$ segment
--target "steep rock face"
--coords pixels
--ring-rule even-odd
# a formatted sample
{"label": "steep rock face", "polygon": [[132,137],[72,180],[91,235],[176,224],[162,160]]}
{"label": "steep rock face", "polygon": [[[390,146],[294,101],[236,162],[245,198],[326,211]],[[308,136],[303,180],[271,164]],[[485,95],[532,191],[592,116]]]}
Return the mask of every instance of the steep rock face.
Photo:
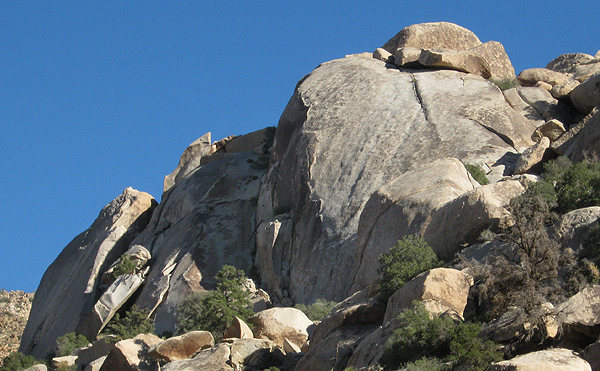
{"label": "steep rock face", "polygon": [[255,211],[261,179],[268,164],[268,156],[248,152],[222,153],[216,158],[190,172],[165,194],[148,227],[134,242],[145,246],[150,250],[154,260],[142,291],[137,301],[137,305],[155,312],[155,325],[158,333],[174,331],[177,306],[190,293],[214,288],[216,283],[214,277],[223,264],[232,265],[249,273],[252,269],[255,241]]}
{"label": "steep rock face", "polygon": [[130,243],[147,224],[156,202],[149,194],[127,188],[121,195],[104,207],[90,228],[78,236],[67,245],[45,272],[34,297],[30,316],[21,341],[20,351],[41,358],[51,350],[57,337],[75,330],[79,322],[91,309],[98,297],[99,275],[121,255],[125,252]]}
{"label": "steep rock face", "polygon": [[168,191],[176,183],[200,165],[200,161],[202,157],[209,154],[211,150],[211,132],[205,134],[190,144],[182,154],[178,165],[174,171],[165,177],[164,181],[163,192]]}
{"label": "steep rock face", "polygon": [[[259,201],[258,223],[269,220],[282,211],[288,211],[293,224],[291,246],[289,287],[284,287],[294,301],[307,302],[322,297],[341,299],[345,297],[359,263],[355,259],[358,218],[369,196],[382,186],[412,167],[450,155],[466,162],[485,163],[492,167],[509,162],[516,149],[532,146],[530,136],[536,128],[508,105],[500,91],[493,85],[480,77],[452,71],[432,71],[424,72],[390,69],[380,60],[357,55],[325,63],[301,81],[280,119],[269,177],[263,184]],[[258,245],[258,251],[266,247]]]}

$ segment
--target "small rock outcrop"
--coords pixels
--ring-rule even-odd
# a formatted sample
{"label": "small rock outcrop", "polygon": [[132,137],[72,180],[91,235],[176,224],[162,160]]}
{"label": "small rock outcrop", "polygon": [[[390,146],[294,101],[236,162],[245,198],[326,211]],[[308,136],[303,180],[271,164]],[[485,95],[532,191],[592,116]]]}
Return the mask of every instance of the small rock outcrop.
{"label": "small rock outcrop", "polygon": [[214,346],[214,339],[211,333],[207,331],[193,331],[182,335],[170,338],[152,346],[148,351],[148,355],[149,355],[157,359],[164,360],[168,362],[189,358],[198,351],[202,349]]}
{"label": "small rock outcrop", "polygon": [[162,339],[153,334],[139,334],[135,338],[120,341],[116,343],[114,347],[104,361],[100,369],[102,371],[124,370],[139,371],[153,371],[158,369],[157,361],[147,355],[150,348],[158,343],[162,342]]}
{"label": "small rock outcrop", "polygon": [[165,176],[164,181],[163,192],[166,192],[173,187],[176,183],[200,165],[201,157],[208,155],[211,151],[212,142],[211,141],[211,133],[208,132],[190,144],[181,155],[178,166],[169,175]]}
{"label": "small rock outcrop", "polygon": [[593,371],[588,363],[576,355],[572,350],[559,348],[545,350],[539,351],[518,356],[510,360],[499,362],[492,365],[490,370],[499,371],[521,371],[536,370],[559,371],[575,370],[588,371]]}
{"label": "small rock outcrop", "polygon": [[247,321],[255,326],[254,336],[259,339],[266,339],[274,342],[281,347],[285,339],[293,342],[297,345],[301,347],[305,344],[308,339],[308,328],[314,324],[300,309],[285,307],[287,308],[276,307],[257,313]]}
{"label": "small rock outcrop", "polygon": [[600,333],[600,285],[596,285],[586,288],[556,307],[556,321],[560,324],[562,336],[564,340],[578,345],[585,344],[589,344],[597,340]]}
{"label": "small rock outcrop", "polygon": [[433,301],[441,305],[442,312],[448,310],[452,310],[462,317],[466,306],[470,287],[470,280],[468,275],[458,270],[447,268],[435,268],[420,274],[405,284],[389,298],[384,319],[384,324],[394,319],[401,311],[410,307],[413,301]]}
{"label": "small rock outcrop", "polygon": [[396,35],[381,47],[394,55],[398,48],[405,47],[410,47],[430,49],[440,49],[463,50],[469,49],[478,46],[481,42],[477,36],[471,31],[465,28],[455,24],[446,22],[436,22],[432,23],[424,23],[412,25],[404,28]]}
{"label": "small rock outcrop", "polygon": [[226,329],[222,337],[226,339],[228,338],[249,339],[254,337],[253,333],[249,326],[242,320],[236,316],[233,321],[230,327]]}
{"label": "small rock outcrop", "polygon": [[34,297],[30,316],[21,341],[20,351],[41,358],[51,351],[57,338],[66,333],[74,331],[92,308],[98,297],[98,289],[102,272],[127,250],[131,242],[147,225],[156,202],[149,194],[128,188],[121,195],[104,207],[90,228],[75,238],[60,254],[44,274]]}

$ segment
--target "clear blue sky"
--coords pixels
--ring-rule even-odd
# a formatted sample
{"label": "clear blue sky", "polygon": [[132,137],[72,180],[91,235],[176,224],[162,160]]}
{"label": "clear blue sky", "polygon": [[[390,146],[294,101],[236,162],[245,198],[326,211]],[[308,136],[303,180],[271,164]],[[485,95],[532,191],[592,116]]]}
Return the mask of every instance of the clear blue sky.
{"label": "clear blue sky", "polygon": [[517,71],[532,67],[543,67],[554,57],[567,52],[595,53],[599,49],[600,1],[557,2],[495,1],[297,1],[170,1],[5,1],[0,6],[0,203],[0,288],[35,291],[43,272],[70,240],[90,225],[102,207],[129,185],[160,198],[163,176],[172,171],[186,146],[205,132],[212,131],[214,140],[233,134],[246,133],[276,123],[298,80],[320,63],[349,54],[375,50],[406,25],[432,21],[451,21],[473,30],[482,41],[496,40],[503,43]]}

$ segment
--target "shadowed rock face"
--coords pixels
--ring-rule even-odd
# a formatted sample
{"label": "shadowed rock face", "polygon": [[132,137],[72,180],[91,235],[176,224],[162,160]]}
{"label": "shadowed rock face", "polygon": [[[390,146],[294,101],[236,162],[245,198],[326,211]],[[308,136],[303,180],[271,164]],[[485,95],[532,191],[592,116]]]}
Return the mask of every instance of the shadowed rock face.
{"label": "shadowed rock face", "polygon": [[516,149],[532,146],[530,137],[535,127],[508,105],[498,88],[480,77],[453,71],[431,71],[399,70],[387,68],[385,62],[358,55],[325,63],[301,81],[281,117],[277,131],[270,173],[262,188],[259,204],[258,223],[269,220],[281,211],[288,211],[293,222],[290,259],[285,265],[291,269],[288,287],[283,287],[295,302],[309,302],[317,298],[341,299],[346,296],[359,262],[353,258],[356,248],[358,220],[363,207],[371,194],[407,170],[443,157],[454,157],[468,163],[485,163],[492,167],[506,161]]}
{"label": "shadowed rock face", "polygon": [[148,194],[128,187],[121,195],[104,207],[90,228],[75,238],[61,253],[45,272],[35,295],[30,316],[21,341],[20,351],[40,358],[45,356],[54,346],[55,339],[64,334],[75,330],[79,322],[91,309],[98,297],[99,275],[121,255],[125,252],[131,242],[147,224],[157,202]]}
{"label": "shadowed rock face", "polygon": [[216,283],[214,277],[224,263],[232,265],[249,273],[253,266],[253,255],[255,247],[255,211],[261,179],[268,166],[269,156],[256,154],[252,152],[223,153],[218,158],[190,172],[165,194],[148,227],[134,242],[148,248],[154,258],[146,282],[136,303],[140,307],[150,309],[155,315],[155,325],[158,333],[165,331],[174,332],[177,305],[190,293],[214,288]]}

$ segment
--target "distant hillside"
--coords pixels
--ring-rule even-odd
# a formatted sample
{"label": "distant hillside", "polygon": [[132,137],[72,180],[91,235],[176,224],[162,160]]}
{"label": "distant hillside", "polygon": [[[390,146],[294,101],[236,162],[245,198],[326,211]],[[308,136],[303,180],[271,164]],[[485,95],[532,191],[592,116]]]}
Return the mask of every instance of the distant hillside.
{"label": "distant hillside", "polygon": [[34,294],[21,291],[10,291],[0,290],[0,358],[3,358],[18,349],[21,337],[29,315]]}

